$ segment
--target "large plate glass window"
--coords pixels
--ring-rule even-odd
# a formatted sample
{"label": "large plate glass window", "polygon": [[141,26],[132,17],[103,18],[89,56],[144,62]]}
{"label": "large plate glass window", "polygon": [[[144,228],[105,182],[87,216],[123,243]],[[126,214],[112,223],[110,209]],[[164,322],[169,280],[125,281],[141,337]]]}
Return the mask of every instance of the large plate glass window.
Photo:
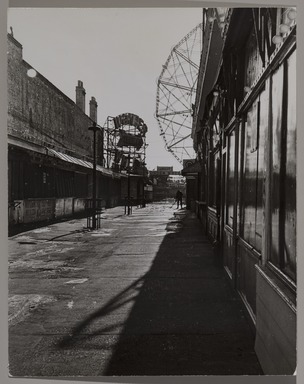
{"label": "large plate glass window", "polygon": [[227,199],[226,220],[226,224],[232,228],[233,226],[234,215],[235,193],[235,131],[232,131],[228,137],[228,154],[227,177]]}
{"label": "large plate glass window", "polygon": [[272,244],[270,256],[270,262],[292,279],[296,280],[296,77],[296,58],[294,52],[276,71],[273,75],[272,80],[272,168],[271,191],[271,202]]}
{"label": "large plate glass window", "polygon": [[268,123],[268,95],[264,89],[259,96],[252,104],[247,113],[245,125],[245,144],[244,169],[242,187],[242,192],[241,233],[244,239],[253,247],[260,252],[262,247],[263,215],[263,195],[264,175],[265,161],[264,157],[265,137],[265,133]]}

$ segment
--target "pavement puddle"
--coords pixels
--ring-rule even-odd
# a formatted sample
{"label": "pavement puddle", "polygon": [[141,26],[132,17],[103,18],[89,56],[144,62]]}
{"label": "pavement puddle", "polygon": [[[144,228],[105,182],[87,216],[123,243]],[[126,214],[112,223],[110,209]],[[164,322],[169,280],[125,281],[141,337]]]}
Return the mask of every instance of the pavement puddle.
{"label": "pavement puddle", "polygon": [[166,231],[154,234],[152,233],[153,234],[149,234],[149,238],[150,236],[153,237],[164,237],[169,234],[172,233],[176,232],[174,231],[166,230]]}
{"label": "pavement puddle", "polygon": [[11,239],[15,241],[16,241],[20,244],[36,244],[38,240],[33,237],[26,235],[21,235],[23,236],[18,236],[14,238]]}
{"label": "pavement puddle", "polygon": [[52,229],[48,227],[43,227],[41,228],[40,228],[33,230],[33,233],[41,233],[48,232]]}
{"label": "pavement puddle", "polygon": [[65,248],[60,248],[55,250],[55,253],[65,253],[69,251],[74,249],[74,247],[69,247]]}
{"label": "pavement puddle", "polygon": [[74,247],[64,247],[60,248],[59,249],[58,244],[55,243],[50,246],[36,251],[26,253],[24,256],[27,257],[32,256],[30,257],[42,256],[46,255],[50,253],[65,253],[69,251],[74,249]]}
{"label": "pavement puddle", "polygon": [[160,231],[162,232],[152,233],[142,234],[128,235],[124,235],[121,237],[126,238],[138,238],[155,237],[164,237],[171,232],[165,231]]}
{"label": "pavement puddle", "polygon": [[166,227],[166,230],[172,232],[176,232],[182,228],[183,226],[183,224],[181,222],[177,221],[173,221],[169,223],[168,223]]}
{"label": "pavement puddle", "polygon": [[52,296],[33,294],[27,294],[23,295],[17,294],[9,296],[8,301],[8,322],[10,326],[18,323],[22,321],[29,316],[31,312],[41,305],[57,301],[56,298]]}
{"label": "pavement puddle", "polygon": [[103,230],[99,230],[95,232],[92,232],[91,235],[92,236],[96,237],[111,236],[112,234],[115,230],[116,229],[101,229]]}
{"label": "pavement puddle", "polygon": [[50,269],[55,269],[61,266],[64,266],[65,262],[66,261],[58,261],[48,260],[46,261],[42,260],[30,259],[28,260],[20,259],[15,261],[9,262],[9,268],[14,268],[35,269],[45,269],[43,270]]}
{"label": "pavement puddle", "polygon": [[65,284],[82,284],[86,282],[87,280],[88,282],[88,278],[83,278],[81,279],[76,279],[65,282]]}
{"label": "pavement puddle", "polygon": [[77,272],[84,269],[83,268],[70,266],[68,266],[66,260],[54,260],[50,258],[46,260],[34,259],[20,259],[13,261],[9,261],[9,272],[15,272],[16,270],[31,271],[29,270],[36,271],[40,271],[50,276],[50,275],[59,276],[60,273]]}
{"label": "pavement puddle", "polygon": [[52,245],[52,246],[41,249],[35,251],[29,252],[24,255],[26,257],[31,256],[35,256],[46,255],[46,254],[54,251],[56,247],[56,245]]}

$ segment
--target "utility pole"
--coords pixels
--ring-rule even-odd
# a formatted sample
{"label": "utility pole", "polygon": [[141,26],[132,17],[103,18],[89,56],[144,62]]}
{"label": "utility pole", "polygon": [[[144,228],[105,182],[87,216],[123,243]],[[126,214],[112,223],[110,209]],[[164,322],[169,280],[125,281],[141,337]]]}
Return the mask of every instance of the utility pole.
{"label": "utility pole", "polygon": [[96,122],[93,122],[93,126],[89,127],[88,130],[93,131],[93,171],[92,175],[93,181],[92,202],[92,229],[96,229],[96,132],[101,129],[97,126]]}
{"label": "utility pole", "polygon": [[129,146],[128,164],[128,188],[127,192],[128,208],[128,215],[132,214],[131,213],[130,198],[131,198],[130,195],[130,166],[131,154],[131,150]]}

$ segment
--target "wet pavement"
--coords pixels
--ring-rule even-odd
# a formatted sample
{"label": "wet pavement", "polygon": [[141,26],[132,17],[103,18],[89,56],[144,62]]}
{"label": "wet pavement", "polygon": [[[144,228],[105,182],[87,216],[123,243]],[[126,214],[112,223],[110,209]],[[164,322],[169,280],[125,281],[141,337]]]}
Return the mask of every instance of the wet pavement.
{"label": "wet pavement", "polygon": [[67,221],[32,230],[9,238],[9,370],[11,375],[21,377],[29,376],[50,377],[133,375],[262,375],[254,350],[254,337],[240,299],[229,283],[222,268],[216,262],[213,250],[205,235],[199,222],[193,213],[172,207],[172,201],[133,209],[133,215],[125,216],[123,207],[108,209],[102,215],[101,228],[94,231],[86,229],[86,219]]}

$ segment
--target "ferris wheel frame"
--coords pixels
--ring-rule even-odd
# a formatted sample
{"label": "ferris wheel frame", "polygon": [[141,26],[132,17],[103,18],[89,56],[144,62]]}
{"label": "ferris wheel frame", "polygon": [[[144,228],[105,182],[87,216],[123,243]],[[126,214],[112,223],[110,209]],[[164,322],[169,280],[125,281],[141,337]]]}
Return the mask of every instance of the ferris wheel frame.
{"label": "ferris wheel frame", "polygon": [[184,159],[190,159],[195,157],[191,136],[192,128],[192,123],[193,105],[195,101],[196,89],[198,78],[199,66],[202,47],[203,31],[203,23],[200,23],[173,47],[163,67],[160,75],[157,81],[156,108],[155,117],[158,123],[160,134],[163,138],[166,150],[172,154],[182,165]]}

